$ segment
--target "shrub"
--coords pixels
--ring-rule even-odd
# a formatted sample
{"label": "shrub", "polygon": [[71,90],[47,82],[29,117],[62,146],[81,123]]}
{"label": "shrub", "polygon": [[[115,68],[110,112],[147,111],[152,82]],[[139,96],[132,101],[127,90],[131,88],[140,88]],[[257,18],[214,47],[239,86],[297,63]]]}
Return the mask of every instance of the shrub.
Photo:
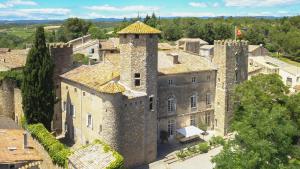
{"label": "shrub", "polygon": [[48,153],[54,163],[62,167],[66,167],[68,158],[71,153],[70,149],[61,143],[52,135],[48,131],[43,125],[43,124],[38,123],[40,124],[36,124],[28,125],[27,128],[28,130],[34,138],[36,138],[39,142],[44,148]]}
{"label": "shrub", "polygon": [[176,156],[181,159],[185,159],[183,158],[187,157],[186,152],[185,154],[184,150],[180,150],[180,151],[176,153]]}
{"label": "shrub", "polygon": [[220,136],[213,136],[210,140],[209,142],[211,146],[222,145],[226,144],[225,143],[225,140]]}
{"label": "shrub", "polygon": [[210,147],[209,147],[208,143],[204,142],[203,143],[199,143],[198,145],[199,151],[203,153],[207,153]]}

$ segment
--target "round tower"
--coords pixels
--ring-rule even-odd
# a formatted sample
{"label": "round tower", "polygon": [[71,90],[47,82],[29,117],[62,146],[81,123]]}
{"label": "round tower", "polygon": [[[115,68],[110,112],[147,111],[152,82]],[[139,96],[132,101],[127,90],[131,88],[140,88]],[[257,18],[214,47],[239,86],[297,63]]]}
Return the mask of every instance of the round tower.
{"label": "round tower", "polygon": [[[157,77],[158,55],[158,35],[162,32],[145,24],[139,21],[138,21],[118,32],[120,40],[120,54],[121,58],[120,81],[122,84],[131,90],[139,94],[129,99],[123,101],[126,102],[127,106],[123,113],[124,118],[122,120],[123,130],[126,134],[124,142],[125,147],[124,148],[125,163],[128,162],[127,166],[131,167],[133,166],[151,162],[155,160],[157,155],[157,110],[156,106],[157,94]],[[131,108],[130,105],[137,105]]]}

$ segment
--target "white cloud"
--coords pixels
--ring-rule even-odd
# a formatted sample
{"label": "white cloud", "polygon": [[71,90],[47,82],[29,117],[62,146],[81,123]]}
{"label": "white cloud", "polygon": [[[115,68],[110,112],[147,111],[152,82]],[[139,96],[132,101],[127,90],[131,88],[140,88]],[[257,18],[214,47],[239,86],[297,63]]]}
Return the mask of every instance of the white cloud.
{"label": "white cloud", "polygon": [[8,1],[1,3],[0,4],[0,8],[8,8],[13,7],[19,5],[35,6],[38,5],[36,2],[28,0],[8,0]]}
{"label": "white cloud", "polygon": [[166,16],[179,17],[213,17],[217,16],[213,13],[207,12],[177,12],[175,13],[171,13],[168,15]]}
{"label": "white cloud", "polygon": [[214,7],[219,7],[221,5],[217,2],[216,2],[211,5]]}
{"label": "white cloud", "polygon": [[273,6],[287,4],[291,4],[299,2],[298,0],[224,0],[226,6],[244,6],[249,7],[254,6],[252,7],[263,6]]}
{"label": "white cloud", "polygon": [[17,10],[17,11],[29,14],[46,14],[61,15],[66,15],[70,13],[70,9],[62,8],[40,8],[38,9],[23,9]]}
{"label": "white cloud", "polygon": [[47,19],[62,19],[66,18],[70,16],[71,11],[70,9],[62,8],[40,8],[38,9],[25,9],[7,10],[0,10],[0,19],[6,19],[10,20],[19,19],[23,20],[26,19],[32,19],[36,20]]}
{"label": "white cloud", "polygon": [[113,6],[109,5],[105,4],[107,5],[95,6],[89,6],[85,7],[86,9],[100,11],[157,11],[161,8],[154,6],[147,6],[141,5],[125,6]]}
{"label": "white cloud", "polygon": [[190,2],[189,5],[193,7],[207,7],[207,4],[202,2]]}

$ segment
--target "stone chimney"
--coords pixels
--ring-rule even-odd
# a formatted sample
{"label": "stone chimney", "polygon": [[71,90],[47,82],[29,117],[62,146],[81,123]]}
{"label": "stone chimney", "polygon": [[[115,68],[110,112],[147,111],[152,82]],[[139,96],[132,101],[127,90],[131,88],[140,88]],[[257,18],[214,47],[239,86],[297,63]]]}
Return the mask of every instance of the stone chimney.
{"label": "stone chimney", "polygon": [[179,55],[176,53],[171,53],[168,55],[172,56],[173,60],[173,64],[180,64],[179,59]]}
{"label": "stone chimney", "polygon": [[24,142],[23,147],[24,149],[28,148],[28,133],[25,131],[23,134],[24,138],[24,141],[23,144]]}

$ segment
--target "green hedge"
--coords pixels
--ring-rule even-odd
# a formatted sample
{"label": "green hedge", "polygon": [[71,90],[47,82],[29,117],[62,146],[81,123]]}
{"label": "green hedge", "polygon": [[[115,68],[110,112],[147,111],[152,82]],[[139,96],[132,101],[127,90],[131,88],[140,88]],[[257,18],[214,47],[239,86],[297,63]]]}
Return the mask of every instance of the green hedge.
{"label": "green hedge", "polygon": [[191,146],[176,153],[176,156],[181,159],[186,159],[184,158],[189,157],[199,153],[207,153],[209,151],[210,147],[207,142],[203,142],[201,143],[200,143],[194,146]]}
{"label": "green hedge", "polygon": [[121,155],[110,147],[110,146],[103,142],[99,140],[95,140],[94,143],[95,144],[101,144],[103,146],[104,152],[108,152],[110,151],[112,152],[114,157],[115,157],[115,160],[112,162],[110,164],[106,169],[124,169],[124,159],[122,155]]}
{"label": "green hedge", "polygon": [[39,142],[44,148],[48,153],[54,163],[62,167],[67,167],[67,164],[68,158],[71,153],[70,149],[63,144],[61,143],[50,133],[48,131],[43,125],[43,124],[38,123],[40,124],[35,124],[29,125],[28,124],[27,129],[31,134],[31,135],[39,141]]}
{"label": "green hedge", "polygon": [[10,79],[16,81],[17,85],[17,87],[21,87],[21,85],[23,78],[23,70],[10,70],[8,71],[0,72],[0,80],[6,79]]}
{"label": "green hedge", "polygon": [[210,145],[212,146],[223,145],[224,147],[225,141],[221,136],[213,136],[209,141]]}

